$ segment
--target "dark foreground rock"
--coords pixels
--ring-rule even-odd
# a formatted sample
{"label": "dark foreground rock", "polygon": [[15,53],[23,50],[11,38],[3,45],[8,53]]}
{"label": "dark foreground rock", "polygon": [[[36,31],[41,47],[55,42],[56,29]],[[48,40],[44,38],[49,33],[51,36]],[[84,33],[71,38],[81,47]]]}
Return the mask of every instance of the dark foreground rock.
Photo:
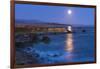
{"label": "dark foreground rock", "polygon": [[38,61],[35,56],[33,56],[27,53],[20,51],[16,51],[16,65],[20,65],[29,64],[33,64],[36,63],[34,64],[38,63]]}

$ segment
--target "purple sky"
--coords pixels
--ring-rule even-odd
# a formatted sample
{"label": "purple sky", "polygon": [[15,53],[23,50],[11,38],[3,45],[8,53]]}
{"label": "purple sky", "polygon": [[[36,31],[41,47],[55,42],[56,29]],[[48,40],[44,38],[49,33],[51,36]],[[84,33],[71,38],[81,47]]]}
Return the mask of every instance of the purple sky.
{"label": "purple sky", "polygon": [[[24,4],[16,4],[15,7],[15,19],[18,20],[37,20],[45,22],[54,22],[64,24],[81,25],[94,25],[94,8],[88,8],[76,7],[58,6],[53,6],[39,5]],[[68,12],[69,8],[72,12],[73,13],[69,15]]]}

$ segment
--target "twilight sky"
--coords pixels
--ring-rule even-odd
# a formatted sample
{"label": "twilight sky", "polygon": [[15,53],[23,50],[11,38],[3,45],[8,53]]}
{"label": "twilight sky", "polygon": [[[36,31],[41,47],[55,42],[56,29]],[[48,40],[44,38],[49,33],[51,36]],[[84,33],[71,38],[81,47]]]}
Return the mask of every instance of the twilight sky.
{"label": "twilight sky", "polygon": [[[94,25],[94,8],[84,8],[80,7],[82,8],[76,7],[72,7],[58,6],[53,6],[39,5],[24,4],[16,4],[15,7],[15,19],[18,20],[37,20],[45,22],[54,22],[64,24],[80,25]],[[72,13],[70,14],[68,14],[68,10],[71,10]]]}

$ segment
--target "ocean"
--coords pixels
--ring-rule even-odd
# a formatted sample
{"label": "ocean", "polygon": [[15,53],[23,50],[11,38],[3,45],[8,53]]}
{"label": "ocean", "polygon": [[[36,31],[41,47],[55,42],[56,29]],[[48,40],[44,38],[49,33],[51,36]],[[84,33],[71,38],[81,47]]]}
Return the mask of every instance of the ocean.
{"label": "ocean", "polygon": [[[94,57],[95,51],[95,46],[94,27],[84,27],[82,28],[73,28],[73,31],[76,31],[72,33],[55,34],[50,34],[46,35],[48,36],[50,40],[48,42],[44,42],[30,43],[25,43],[24,42],[23,47],[17,47],[16,45],[16,63],[17,65],[32,64],[52,64],[67,63],[85,62],[91,62],[95,61],[95,55]],[[39,38],[42,38],[43,36],[44,35],[40,35]],[[85,30],[86,31],[81,31],[83,30],[80,30],[84,28]]]}

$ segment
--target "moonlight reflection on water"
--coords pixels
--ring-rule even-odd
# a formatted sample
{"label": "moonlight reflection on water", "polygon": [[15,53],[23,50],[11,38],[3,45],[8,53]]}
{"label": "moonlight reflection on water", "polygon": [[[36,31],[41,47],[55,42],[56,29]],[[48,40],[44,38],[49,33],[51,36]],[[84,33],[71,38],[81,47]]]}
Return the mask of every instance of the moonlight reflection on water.
{"label": "moonlight reflection on water", "polygon": [[71,34],[67,34],[66,44],[66,48],[67,52],[72,52],[73,50],[73,35]]}
{"label": "moonlight reflection on water", "polygon": [[73,45],[73,36],[70,32],[68,35],[67,33],[66,43],[66,47],[65,45],[66,49],[65,47],[67,53],[66,58],[70,60],[72,57]]}

